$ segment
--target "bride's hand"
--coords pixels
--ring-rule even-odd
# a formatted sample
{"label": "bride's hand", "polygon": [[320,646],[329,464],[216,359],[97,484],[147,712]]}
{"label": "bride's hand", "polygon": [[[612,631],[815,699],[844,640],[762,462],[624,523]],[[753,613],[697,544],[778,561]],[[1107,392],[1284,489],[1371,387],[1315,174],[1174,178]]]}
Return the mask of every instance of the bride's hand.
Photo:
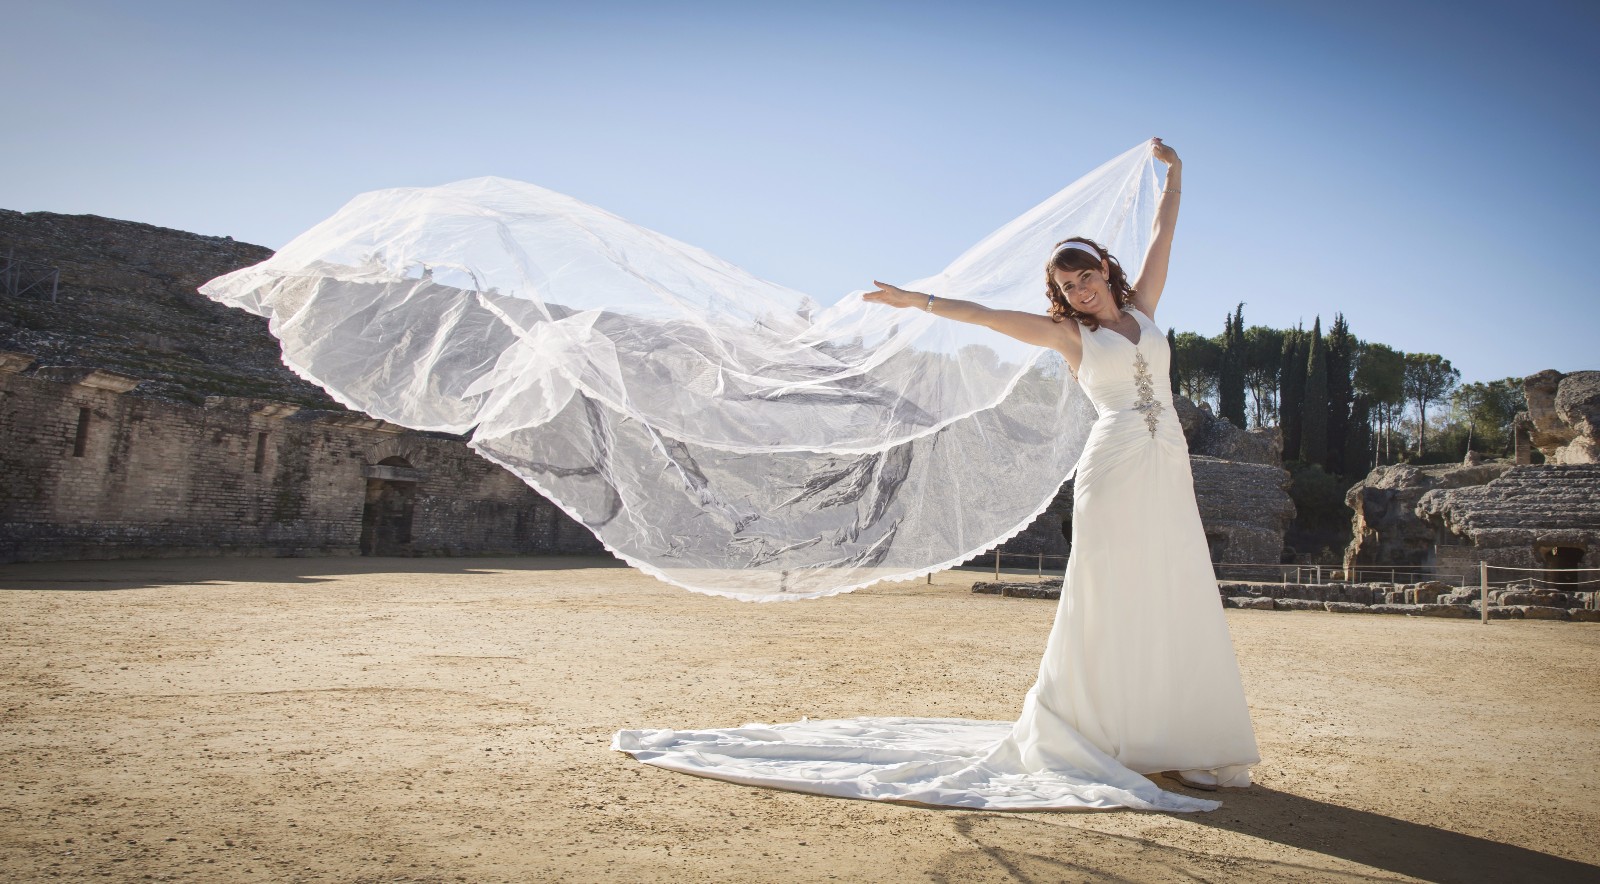
{"label": "bride's hand", "polygon": [[1163,143],[1162,139],[1158,137],[1152,139],[1153,155],[1158,159],[1169,166],[1173,166],[1182,163],[1175,150]]}
{"label": "bride's hand", "polygon": [[879,303],[898,308],[904,308],[920,306],[926,302],[927,296],[923,294],[904,290],[892,285],[874,280],[874,285],[878,286],[878,291],[868,292],[862,296],[862,300],[873,303]]}

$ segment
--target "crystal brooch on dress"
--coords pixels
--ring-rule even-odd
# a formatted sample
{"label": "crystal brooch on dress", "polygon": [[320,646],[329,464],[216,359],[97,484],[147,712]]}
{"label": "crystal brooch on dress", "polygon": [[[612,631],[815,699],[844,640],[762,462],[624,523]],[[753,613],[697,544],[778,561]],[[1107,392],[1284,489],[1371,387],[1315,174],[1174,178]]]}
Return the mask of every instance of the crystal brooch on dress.
{"label": "crystal brooch on dress", "polygon": [[1135,383],[1139,397],[1134,409],[1143,413],[1152,438],[1155,434],[1158,420],[1157,415],[1163,405],[1153,396],[1153,384],[1143,352],[1136,350],[1135,369]]}

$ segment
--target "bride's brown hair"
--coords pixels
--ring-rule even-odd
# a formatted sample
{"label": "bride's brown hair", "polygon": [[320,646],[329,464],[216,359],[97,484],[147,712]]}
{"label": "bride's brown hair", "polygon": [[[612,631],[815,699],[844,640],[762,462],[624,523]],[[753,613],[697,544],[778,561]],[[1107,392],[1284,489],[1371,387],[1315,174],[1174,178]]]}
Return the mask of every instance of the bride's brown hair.
{"label": "bride's brown hair", "polygon": [[1088,245],[1104,260],[1109,270],[1108,287],[1120,307],[1128,305],[1135,294],[1119,262],[1104,247],[1085,237],[1072,237],[1057,243],[1046,268],[1046,294],[1050,303],[1049,314],[1054,321],[1059,322],[1071,317],[1095,330],[1100,324],[1093,316],[1079,312],[1070,303],[1053,278],[1053,270],[1071,271],[1089,269],[1100,270],[1100,260],[1078,248],[1060,249],[1063,244],[1075,242]]}

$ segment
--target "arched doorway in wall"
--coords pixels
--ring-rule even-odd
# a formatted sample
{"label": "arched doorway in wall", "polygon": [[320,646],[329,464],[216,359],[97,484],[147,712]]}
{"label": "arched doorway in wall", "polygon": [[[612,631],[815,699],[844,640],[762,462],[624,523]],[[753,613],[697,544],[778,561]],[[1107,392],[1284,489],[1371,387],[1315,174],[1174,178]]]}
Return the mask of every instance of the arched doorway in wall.
{"label": "arched doorway in wall", "polygon": [[1226,533],[1219,531],[1209,531],[1205,533],[1210,558],[1213,563],[1218,563],[1223,561],[1229,547],[1231,538]]}
{"label": "arched doorway in wall", "polygon": [[1585,549],[1581,546],[1553,544],[1547,545],[1541,544],[1536,547],[1536,553],[1542,567],[1546,569],[1543,578],[1546,582],[1555,583],[1578,582],[1580,577],[1587,577],[1587,574],[1576,573],[1570,569],[1584,568]]}
{"label": "arched doorway in wall", "polygon": [[412,521],[420,474],[405,458],[396,456],[383,459],[377,464],[363,467],[367,483],[360,544],[361,555],[384,556],[412,556]]}

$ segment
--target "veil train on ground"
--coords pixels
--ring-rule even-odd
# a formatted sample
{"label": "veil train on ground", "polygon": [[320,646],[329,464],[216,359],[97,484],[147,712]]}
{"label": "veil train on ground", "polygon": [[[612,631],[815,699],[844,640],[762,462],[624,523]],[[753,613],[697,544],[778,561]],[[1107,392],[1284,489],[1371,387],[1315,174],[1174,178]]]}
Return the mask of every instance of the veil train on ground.
{"label": "veil train on ground", "polygon": [[[1096,413],[1059,355],[982,328],[864,302],[856,291],[824,309],[811,297],[761,279],[700,250],[559,193],[499,177],[365,193],[263,262],[210,281],[201,293],[268,318],[288,366],[348,407],[411,428],[470,435],[471,448],[507,468],[594,533],[609,551],[648,574],[698,592],[760,601],[822,597],[886,580],[908,580],[958,564],[1024,530],[1048,506],[1075,466]],[[1160,189],[1148,142],[1142,142],[990,234],[939,272],[906,287],[1001,308],[1043,312],[1043,258],[1060,238],[1085,234],[1125,257],[1144,254]]]}

